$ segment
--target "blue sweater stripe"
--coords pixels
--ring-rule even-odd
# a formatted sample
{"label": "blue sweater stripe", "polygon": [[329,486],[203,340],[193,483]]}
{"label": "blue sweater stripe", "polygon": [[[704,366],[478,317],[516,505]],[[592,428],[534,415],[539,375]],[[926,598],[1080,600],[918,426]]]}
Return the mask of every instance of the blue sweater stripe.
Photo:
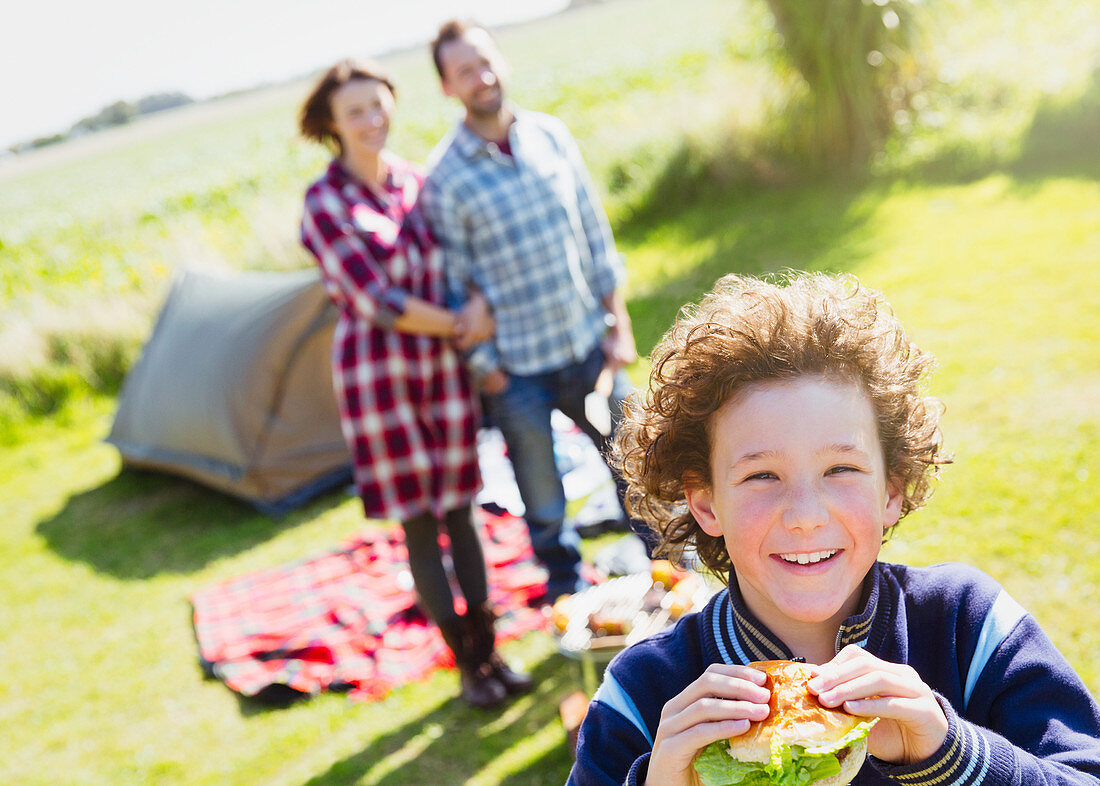
{"label": "blue sweater stripe", "polygon": [[979,734],[975,733],[975,737],[979,738],[980,746],[982,750],[980,759],[981,761],[981,769],[974,778],[973,783],[979,783],[983,782],[989,769],[991,758],[991,752],[987,741]]}
{"label": "blue sweater stripe", "polygon": [[[730,648],[736,647],[736,642],[726,635],[726,631],[731,629],[733,616],[728,591],[723,591],[715,600],[710,607],[710,619],[712,636],[722,662],[726,664],[745,663],[750,661],[738,649],[738,653],[741,657],[741,661],[736,661],[730,652]],[[723,617],[729,617],[724,626]]]}
{"label": "blue sweater stripe", "polygon": [[[736,634],[736,629],[734,620],[735,612],[732,602],[727,594],[722,607],[725,618],[725,623],[720,630],[720,634],[724,649],[726,644],[730,645],[735,651],[738,658],[737,663],[748,664],[754,660],[745,653]],[[732,659],[728,659],[728,653],[724,653],[729,663],[733,663]]]}
{"label": "blue sweater stripe", "polygon": [[981,674],[992,655],[1005,638],[1024,616],[1026,612],[1008,593],[1002,590],[998,595],[984,621],[973,656],[970,663],[964,690],[963,712],[969,703],[972,692]]}
{"label": "blue sweater stripe", "polygon": [[635,703],[611,673],[607,671],[601,684],[592,700],[600,702],[615,710],[634,725],[646,739],[651,748],[653,744],[653,738],[645,724]]}
{"label": "blue sweater stripe", "polygon": [[957,779],[956,783],[962,784],[970,782],[970,776],[979,761],[986,761],[981,754],[981,739],[969,729],[965,727],[961,727],[960,732],[966,743],[963,752],[966,757],[967,764],[966,768]]}

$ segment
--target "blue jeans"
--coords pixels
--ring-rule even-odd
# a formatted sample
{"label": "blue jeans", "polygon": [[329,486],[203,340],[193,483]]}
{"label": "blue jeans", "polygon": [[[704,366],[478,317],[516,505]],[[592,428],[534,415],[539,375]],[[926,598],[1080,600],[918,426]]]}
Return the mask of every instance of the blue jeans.
{"label": "blue jeans", "polygon": [[[507,445],[519,492],[526,509],[525,517],[535,554],[549,571],[548,595],[552,598],[584,588],[579,576],[580,562],[579,537],[574,530],[565,528],[566,498],[554,457],[551,411],[556,408],[566,415],[591,438],[601,454],[606,456],[610,441],[586,420],[584,409],[584,397],[593,390],[604,363],[603,350],[598,346],[582,361],[556,370],[527,376],[509,375],[509,388],[499,395],[485,397],[487,412],[492,423],[501,431]],[[613,432],[621,418],[623,401],[633,390],[629,376],[620,369],[615,376],[610,404]]]}

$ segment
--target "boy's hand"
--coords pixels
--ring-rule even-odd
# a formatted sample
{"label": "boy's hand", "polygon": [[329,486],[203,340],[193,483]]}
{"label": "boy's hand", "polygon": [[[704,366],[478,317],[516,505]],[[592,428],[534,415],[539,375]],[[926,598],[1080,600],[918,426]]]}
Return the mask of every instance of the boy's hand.
{"label": "boy's hand", "polygon": [[845,711],[861,717],[879,717],[880,721],[871,730],[868,740],[868,752],[884,761],[901,764],[912,764],[926,759],[936,752],[946,737],[949,723],[931,690],[911,667],[883,661],[857,646],[849,645],[819,669],[818,674],[809,681],[808,687],[826,707],[842,706]]}
{"label": "boy's hand", "polygon": [[769,714],[770,691],[763,686],[767,678],[763,672],[744,666],[713,665],[664,706],[652,750],[646,782],[651,786],[694,786],[699,783],[692,764],[698,751],[712,742],[743,734],[748,730],[750,721],[764,720]]}

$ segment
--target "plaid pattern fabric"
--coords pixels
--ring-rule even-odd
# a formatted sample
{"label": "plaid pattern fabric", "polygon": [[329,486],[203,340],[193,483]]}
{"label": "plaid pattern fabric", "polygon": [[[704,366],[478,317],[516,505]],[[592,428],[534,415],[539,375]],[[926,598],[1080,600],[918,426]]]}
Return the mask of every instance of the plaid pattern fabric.
{"label": "plaid pattern fabric", "polygon": [[498,146],[477,136],[461,122],[437,147],[421,200],[434,233],[444,248],[448,298],[457,306],[473,283],[490,301],[496,321],[496,337],[472,351],[468,361],[477,374],[498,367],[512,374],[529,375],[563,367],[586,357],[605,331],[603,300],[620,284],[624,273],[605,215],[573,137],[563,123],[545,114],[517,110],[509,134],[511,156],[503,154]]}
{"label": "plaid pattern fabric", "polygon": [[[454,664],[437,628],[417,609],[401,527],[361,531],[327,553],[287,565],[234,578],[194,593],[191,598],[200,657],[211,673],[236,692],[252,697],[277,685],[310,695],[326,689],[350,689],[353,698],[367,700],[381,697],[397,686],[426,676],[438,667]],[[526,605],[545,592],[545,571],[535,564],[524,521],[509,515],[495,516],[480,512],[479,529],[487,560],[491,600],[502,614],[497,624],[498,639],[513,638],[544,625],[542,613]]]}
{"label": "plaid pattern fabric", "polygon": [[442,259],[417,204],[423,177],[408,164],[391,156],[386,159],[391,171],[382,193],[376,193],[351,177],[337,161],[333,161],[324,176],[307,189],[301,230],[303,244],[317,257],[327,293],[341,309],[332,351],[333,383],[340,410],[343,433],[353,459],[355,481],[368,518],[405,520],[430,510],[437,518],[472,501],[480,485],[476,449],[479,408],[458,353],[448,341],[390,330],[409,295],[440,305],[445,302]]}

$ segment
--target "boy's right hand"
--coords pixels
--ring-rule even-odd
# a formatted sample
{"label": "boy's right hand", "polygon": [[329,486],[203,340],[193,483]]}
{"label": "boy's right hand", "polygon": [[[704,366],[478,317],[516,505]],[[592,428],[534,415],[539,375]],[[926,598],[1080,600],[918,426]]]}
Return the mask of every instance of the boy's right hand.
{"label": "boy's right hand", "polygon": [[646,783],[650,786],[695,786],[699,781],[692,765],[698,751],[712,742],[743,734],[748,730],[750,721],[761,721],[768,717],[770,692],[765,686],[766,673],[746,666],[736,665],[712,664],[706,671],[679,694],[667,702],[663,708],[650,759]]}

